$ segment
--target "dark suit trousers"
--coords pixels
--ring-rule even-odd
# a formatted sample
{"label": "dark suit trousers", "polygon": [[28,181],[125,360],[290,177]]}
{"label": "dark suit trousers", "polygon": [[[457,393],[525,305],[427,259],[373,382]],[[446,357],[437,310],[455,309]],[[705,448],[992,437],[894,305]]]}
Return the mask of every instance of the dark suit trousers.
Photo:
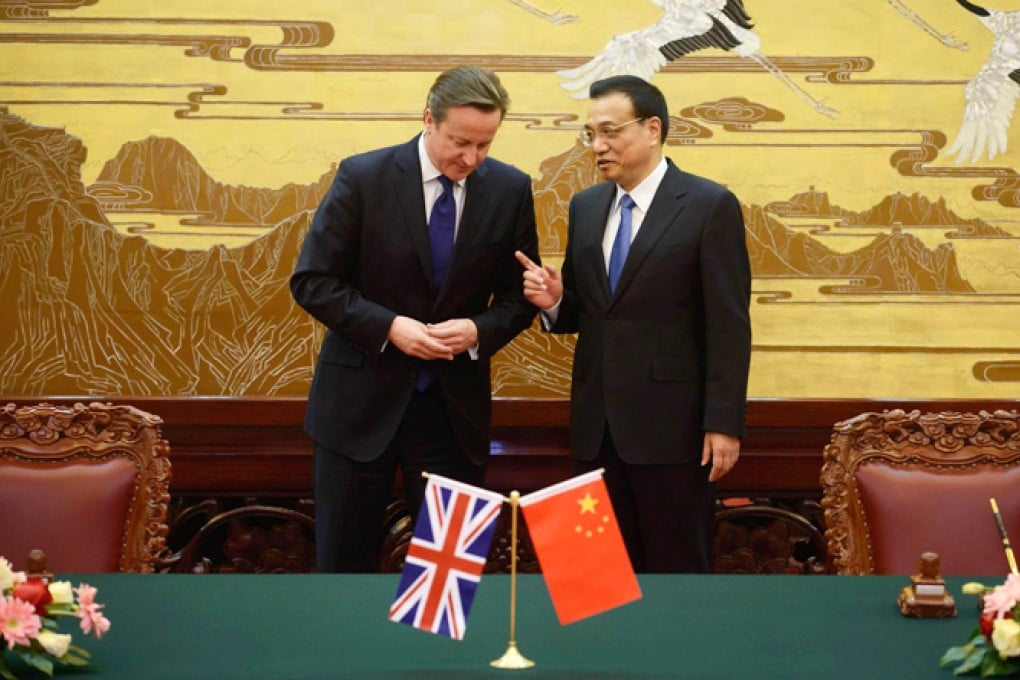
{"label": "dark suit trousers", "polygon": [[592,461],[576,461],[575,466],[579,472],[605,467],[604,477],[632,564],[638,573],[711,573],[714,536],[715,485],[707,480],[712,465],[700,466],[700,459],[694,463],[636,465],[621,461],[607,428],[598,457]]}
{"label": "dark suit trousers", "polygon": [[482,485],[485,469],[468,461],[454,435],[439,386],[434,383],[429,389],[414,394],[394,439],[379,458],[366,462],[355,461],[317,444],[314,448],[314,480],[317,571],[322,572],[349,572],[368,573],[377,571],[385,511],[393,496],[396,468],[400,467],[408,509],[415,520],[421,506],[427,481],[420,473],[426,471],[475,485]]}

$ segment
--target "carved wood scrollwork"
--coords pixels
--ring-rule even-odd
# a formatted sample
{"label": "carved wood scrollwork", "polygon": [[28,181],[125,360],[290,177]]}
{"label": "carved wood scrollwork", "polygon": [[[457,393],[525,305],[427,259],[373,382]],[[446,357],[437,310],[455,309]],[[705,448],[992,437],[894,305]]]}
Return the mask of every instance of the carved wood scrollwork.
{"label": "carved wood scrollwork", "polygon": [[95,402],[86,405],[78,402],[72,406],[57,406],[45,403],[34,406],[18,407],[14,404],[6,404],[0,411],[0,440],[15,440],[25,438],[40,446],[52,445],[62,439],[77,441],[83,440],[108,444],[122,442],[126,443],[139,441],[146,429],[152,428],[158,430],[163,421],[158,417],[129,406]]}
{"label": "carved wood scrollwork", "polygon": [[1008,451],[1020,451],[1020,426],[1013,411],[998,410],[994,412],[964,413],[951,412],[922,414],[918,411],[891,410],[880,413],[866,413],[835,425],[834,433],[853,437],[860,449],[874,449],[888,455],[895,451],[908,451],[911,446],[932,448],[943,453],[955,453],[966,447],[999,447]]}
{"label": "carved wood scrollwork", "polygon": [[827,574],[825,537],[805,516],[783,508],[752,504],[716,510],[713,573],[736,574]]}
{"label": "carved wood scrollwork", "polygon": [[173,571],[181,573],[306,573],[315,571],[314,519],[309,515],[287,508],[258,504],[239,507],[217,514],[209,519],[189,540],[170,566]]}

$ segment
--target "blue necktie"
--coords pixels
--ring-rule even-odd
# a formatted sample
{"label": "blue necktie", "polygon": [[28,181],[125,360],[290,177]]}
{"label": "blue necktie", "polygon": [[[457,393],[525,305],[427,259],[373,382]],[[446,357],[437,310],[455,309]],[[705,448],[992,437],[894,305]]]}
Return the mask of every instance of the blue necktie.
{"label": "blue necktie", "polygon": [[438,178],[444,190],[433,205],[428,225],[430,245],[432,257],[434,277],[433,281],[436,292],[440,289],[449,266],[453,250],[456,218],[456,205],[453,193],[453,181],[444,175],[440,175]]}
{"label": "blue necktie", "polygon": [[610,294],[614,293],[630,248],[632,237],[632,210],[637,203],[626,193],[621,200],[621,211],[620,224],[611,250],[608,273]]}
{"label": "blue necktie", "polygon": [[[441,289],[443,281],[448,270],[453,250],[456,218],[456,205],[453,193],[453,181],[444,175],[440,175],[438,178],[443,187],[443,191],[433,205],[428,224],[429,239],[433,265],[433,280],[434,288],[437,292]],[[416,380],[416,390],[425,391],[435,379],[435,373],[427,361],[422,367]]]}

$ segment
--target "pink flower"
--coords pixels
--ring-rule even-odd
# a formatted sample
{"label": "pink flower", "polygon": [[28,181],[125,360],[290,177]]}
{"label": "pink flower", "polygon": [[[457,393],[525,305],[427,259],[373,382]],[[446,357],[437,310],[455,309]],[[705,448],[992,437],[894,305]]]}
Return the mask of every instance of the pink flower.
{"label": "pink flower", "polygon": [[32,639],[38,636],[41,626],[41,619],[36,615],[34,606],[17,598],[0,598],[0,633],[7,642],[9,649],[13,649],[15,645],[30,645]]}
{"label": "pink flower", "polygon": [[984,612],[993,614],[996,619],[1002,618],[1010,614],[1017,603],[1016,590],[1020,588],[1020,580],[1014,575],[1010,575],[1005,584],[996,587],[990,592],[985,594],[984,601]]}
{"label": "pink flower", "polygon": [[1007,577],[1006,581],[1002,587],[1016,602],[1020,602],[1020,574],[1015,574],[1011,573]]}
{"label": "pink flower", "polygon": [[78,600],[79,608],[76,615],[81,619],[80,625],[83,632],[88,635],[94,627],[96,637],[99,638],[110,629],[111,623],[100,611],[105,605],[96,603],[94,599],[97,592],[96,588],[86,584],[81,584],[75,590]]}

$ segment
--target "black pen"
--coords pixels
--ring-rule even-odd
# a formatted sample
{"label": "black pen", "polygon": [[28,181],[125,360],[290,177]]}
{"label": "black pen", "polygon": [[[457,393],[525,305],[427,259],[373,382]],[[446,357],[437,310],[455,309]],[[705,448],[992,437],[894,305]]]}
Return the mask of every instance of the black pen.
{"label": "black pen", "polygon": [[996,502],[994,498],[990,498],[990,502],[997,526],[1010,568],[1013,574],[1017,574],[1018,570],[1016,560]]}

